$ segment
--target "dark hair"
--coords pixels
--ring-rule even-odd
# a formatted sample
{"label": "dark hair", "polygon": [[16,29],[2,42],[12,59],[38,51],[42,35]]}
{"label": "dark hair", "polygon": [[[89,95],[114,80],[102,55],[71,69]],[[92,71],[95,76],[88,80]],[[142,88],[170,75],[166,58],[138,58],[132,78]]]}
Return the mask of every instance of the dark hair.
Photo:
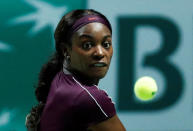
{"label": "dark hair", "polygon": [[[37,86],[35,92],[36,97],[38,101],[38,105],[34,106],[31,111],[29,115],[34,115],[33,120],[32,117],[27,117],[27,119],[32,119],[30,120],[26,120],[26,122],[35,123],[37,123],[38,119],[40,119],[41,114],[44,107],[44,105],[46,102],[50,87],[52,81],[56,74],[61,70],[63,66],[64,54],[66,47],[66,46],[71,47],[71,40],[68,36],[68,32],[76,20],[86,15],[91,14],[98,15],[103,18],[108,22],[107,18],[105,16],[98,12],[92,9],[77,9],[79,10],[74,10],[70,12],[63,16],[56,28],[54,36],[55,40],[55,45],[56,51],[47,63],[43,65],[43,66],[39,74],[39,78]],[[29,124],[26,124],[27,128]],[[110,27],[110,31],[112,31],[111,29]]]}

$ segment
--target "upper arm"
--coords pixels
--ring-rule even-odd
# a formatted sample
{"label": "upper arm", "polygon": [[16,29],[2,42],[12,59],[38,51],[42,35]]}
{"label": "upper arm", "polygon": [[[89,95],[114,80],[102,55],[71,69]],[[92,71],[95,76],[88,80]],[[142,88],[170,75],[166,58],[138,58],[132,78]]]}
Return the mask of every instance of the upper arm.
{"label": "upper arm", "polygon": [[119,119],[117,115],[114,115],[113,117],[101,122],[94,125],[91,125],[88,129],[92,131],[126,131],[126,130],[123,125]]}

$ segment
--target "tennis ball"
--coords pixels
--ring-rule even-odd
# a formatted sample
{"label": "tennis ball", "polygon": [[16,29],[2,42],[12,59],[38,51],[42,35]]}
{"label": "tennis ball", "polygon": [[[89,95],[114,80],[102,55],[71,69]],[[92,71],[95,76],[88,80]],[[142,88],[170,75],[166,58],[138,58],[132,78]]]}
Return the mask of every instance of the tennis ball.
{"label": "tennis ball", "polygon": [[144,76],[144,77],[139,78],[136,82],[134,86],[134,92],[137,98],[143,101],[147,101],[153,99],[155,96],[158,89],[157,86],[156,82],[153,78],[148,76]]}

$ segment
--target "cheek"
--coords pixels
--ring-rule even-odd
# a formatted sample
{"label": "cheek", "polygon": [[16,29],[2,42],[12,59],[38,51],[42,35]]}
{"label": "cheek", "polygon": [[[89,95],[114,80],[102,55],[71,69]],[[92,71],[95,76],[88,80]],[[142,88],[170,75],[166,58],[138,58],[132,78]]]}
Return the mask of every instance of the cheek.
{"label": "cheek", "polygon": [[113,55],[113,48],[111,48],[108,53],[109,60],[111,60],[111,59]]}
{"label": "cheek", "polygon": [[113,55],[113,49],[112,47],[111,54],[111,58]]}
{"label": "cheek", "polygon": [[71,56],[71,65],[74,66],[79,66],[82,58],[76,53],[72,53]]}
{"label": "cheek", "polygon": [[83,69],[83,67],[84,69],[87,64],[87,57],[83,54],[80,52],[73,52],[71,55],[71,66],[74,68],[83,70],[81,69]]}

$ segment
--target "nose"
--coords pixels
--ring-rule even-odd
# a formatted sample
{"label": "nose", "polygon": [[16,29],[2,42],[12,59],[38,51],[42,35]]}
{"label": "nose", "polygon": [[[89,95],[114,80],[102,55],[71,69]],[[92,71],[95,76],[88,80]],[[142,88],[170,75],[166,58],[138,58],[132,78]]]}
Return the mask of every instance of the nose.
{"label": "nose", "polygon": [[99,44],[98,46],[96,46],[93,56],[95,59],[99,60],[103,58],[104,56],[104,51],[103,46],[102,48]]}

